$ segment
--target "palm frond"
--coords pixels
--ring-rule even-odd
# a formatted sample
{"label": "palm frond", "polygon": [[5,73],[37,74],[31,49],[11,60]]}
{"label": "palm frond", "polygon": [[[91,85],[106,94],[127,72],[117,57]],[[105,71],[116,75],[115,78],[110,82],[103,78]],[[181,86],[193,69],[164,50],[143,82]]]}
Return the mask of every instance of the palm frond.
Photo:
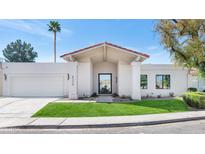
{"label": "palm frond", "polygon": [[61,30],[61,26],[59,22],[57,21],[50,21],[50,23],[48,25],[48,31],[55,32],[60,32]]}

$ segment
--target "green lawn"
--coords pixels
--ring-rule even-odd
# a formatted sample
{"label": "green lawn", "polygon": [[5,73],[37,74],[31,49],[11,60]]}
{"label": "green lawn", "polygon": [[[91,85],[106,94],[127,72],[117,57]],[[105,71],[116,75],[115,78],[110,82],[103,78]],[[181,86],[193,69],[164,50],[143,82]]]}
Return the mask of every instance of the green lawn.
{"label": "green lawn", "polygon": [[187,106],[182,100],[174,99],[172,100],[143,100],[139,102],[129,103],[76,103],[50,103],[33,115],[33,117],[88,117],[107,116],[113,116],[134,115],[151,114],[162,113],[177,112],[188,111],[188,107]]}

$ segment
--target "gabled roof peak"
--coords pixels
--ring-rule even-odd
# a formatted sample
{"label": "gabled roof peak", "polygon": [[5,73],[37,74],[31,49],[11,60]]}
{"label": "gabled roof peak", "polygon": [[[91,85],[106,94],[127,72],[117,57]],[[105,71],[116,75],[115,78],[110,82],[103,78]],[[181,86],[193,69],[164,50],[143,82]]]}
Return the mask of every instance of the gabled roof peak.
{"label": "gabled roof peak", "polygon": [[106,42],[99,43],[94,45],[88,46],[88,47],[73,51],[65,54],[59,57],[64,57],[70,55],[76,54],[81,52],[85,50],[91,49],[99,46],[106,45],[117,48],[123,50],[124,50],[133,54],[139,55],[145,57],[145,58],[149,58],[149,54],[148,56],[147,54],[132,50],[133,49],[127,49],[129,48],[122,47],[118,45],[111,43],[104,41]]}

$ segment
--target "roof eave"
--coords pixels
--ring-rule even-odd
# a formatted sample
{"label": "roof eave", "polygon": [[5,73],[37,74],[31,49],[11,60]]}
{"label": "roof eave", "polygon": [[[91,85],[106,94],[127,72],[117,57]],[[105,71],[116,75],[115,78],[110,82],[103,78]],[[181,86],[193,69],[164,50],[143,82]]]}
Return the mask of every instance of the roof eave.
{"label": "roof eave", "polygon": [[112,43],[104,42],[105,43],[100,43],[84,48],[68,53],[65,54],[60,56],[61,58],[65,58],[65,57],[73,55],[78,54],[84,51],[95,48],[95,47],[99,47],[103,45],[107,45],[113,47],[123,50],[136,55],[139,56],[140,56],[146,59],[150,57],[149,55],[139,52],[129,49],[113,44]]}

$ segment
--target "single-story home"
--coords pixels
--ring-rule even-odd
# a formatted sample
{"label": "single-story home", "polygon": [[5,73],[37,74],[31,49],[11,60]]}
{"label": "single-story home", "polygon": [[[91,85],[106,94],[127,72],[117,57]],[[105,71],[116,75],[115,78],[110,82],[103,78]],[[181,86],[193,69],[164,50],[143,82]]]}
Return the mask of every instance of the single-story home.
{"label": "single-story home", "polygon": [[[193,77],[186,68],[178,67],[171,64],[142,64],[149,56],[149,55],[106,42],[104,42],[71,52],[69,52],[61,56],[67,63],[2,63],[0,69],[0,94],[3,96],[17,96],[55,97],[60,96],[72,99],[76,99],[80,97],[88,97],[95,93],[98,95],[111,95],[116,94],[120,96],[129,97],[133,99],[139,100],[143,97],[151,97],[176,95],[175,96],[181,95],[186,91],[188,87],[196,87],[197,78]],[[205,83],[201,84],[201,89],[203,90]]]}

